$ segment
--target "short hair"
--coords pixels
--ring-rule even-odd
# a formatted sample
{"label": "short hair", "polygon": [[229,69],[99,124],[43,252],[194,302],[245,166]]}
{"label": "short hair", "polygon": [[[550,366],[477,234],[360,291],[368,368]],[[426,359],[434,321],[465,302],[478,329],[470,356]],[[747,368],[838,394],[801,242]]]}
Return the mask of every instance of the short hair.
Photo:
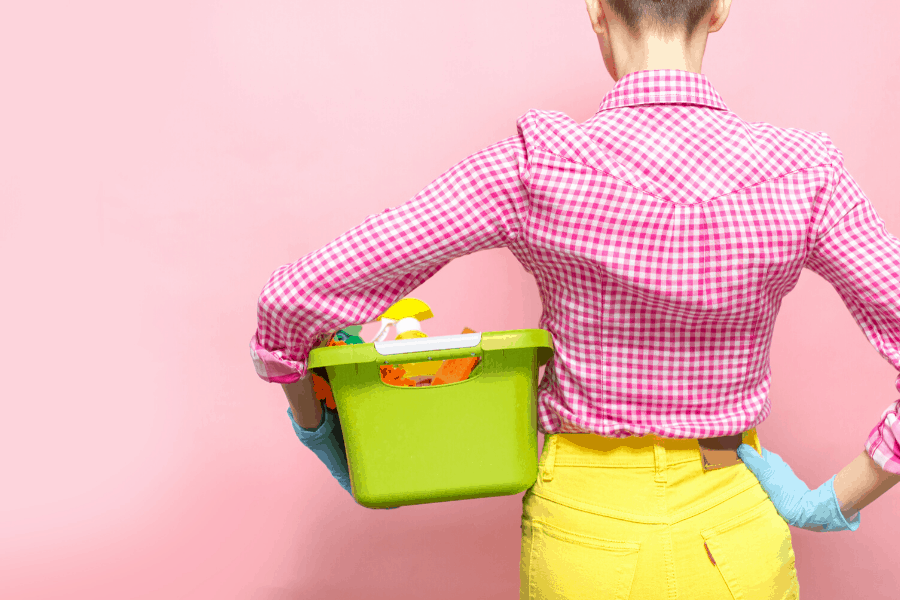
{"label": "short hair", "polygon": [[709,11],[716,0],[608,0],[610,7],[623,22],[633,35],[639,37],[647,33],[655,33],[669,40],[680,35],[685,42],[692,37],[701,20]]}

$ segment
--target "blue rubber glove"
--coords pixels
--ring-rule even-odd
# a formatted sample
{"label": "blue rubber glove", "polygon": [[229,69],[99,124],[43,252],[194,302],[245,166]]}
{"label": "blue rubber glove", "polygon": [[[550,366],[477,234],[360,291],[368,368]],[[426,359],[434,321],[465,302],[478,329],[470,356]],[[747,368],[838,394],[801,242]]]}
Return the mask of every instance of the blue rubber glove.
{"label": "blue rubber glove", "polygon": [[[305,446],[311,450],[328,468],[332,475],[348,493],[352,495],[347,458],[338,412],[323,406],[323,415],[322,420],[317,428],[312,431],[299,426],[294,420],[292,411],[289,406],[287,411],[296,435]],[[400,507],[385,507],[391,509]]]}
{"label": "blue rubber glove", "polygon": [[341,427],[337,412],[323,406],[322,410],[323,414],[322,421],[316,429],[309,430],[299,426],[295,421],[290,406],[287,411],[295,432],[300,441],[316,455],[328,468],[332,475],[346,491],[352,495],[347,459]]}
{"label": "blue rubber glove", "polygon": [[821,532],[848,530],[854,531],[859,527],[861,517],[859,511],[852,521],[848,522],[841,513],[839,504],[834,491],[833,483],[836,475],[824,483],[817,490],[810,490],[806,484],[795,475],[790,467],[776,454],[762,448],[762,456],[749,444],[741,444],[737,451],[739,457],[751,472],[755,475],[775,506],[778,512],[789,525],[807,530]]}

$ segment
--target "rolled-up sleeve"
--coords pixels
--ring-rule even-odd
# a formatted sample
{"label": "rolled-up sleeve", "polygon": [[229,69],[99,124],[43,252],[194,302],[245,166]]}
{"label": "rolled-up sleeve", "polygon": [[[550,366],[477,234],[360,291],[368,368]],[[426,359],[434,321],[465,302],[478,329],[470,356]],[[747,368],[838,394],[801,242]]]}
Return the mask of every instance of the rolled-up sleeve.
{"label": "rolled-up sleeve", "polygon": [[526,190],[519,176],[525,170],[526,150],[522,137],[517,135],[498,142],[456,164],[404,204],[373,215],[322,248],[293,263],[276,268],[259,297],[257,308],[257,329],[249,344],[257,375],[267,382],[292,383],[306,375],[308,354],[342,327],[370,322],[432,276],[453,259],[479,251],[507,246],[518,236],[527,205]]}
{"label": "rolled-up sleeve", "polygon": [[[834,171],[833,192],[818,214],[817,229],[813,246],[805,266],[827,280],[835,289],[867,338],[877,351],[900,372],[900,239],[886,231],[885,224],[859,186],[844,166],[841,153],[831,145]],[[900,456],[898,412],[900,405],[899,400],[894,402],[884,411],[880,420],[870,433],[865,446],[867,453],[886,471],[900,475]],[[900,374],[894,384],[900,392]]]}
{"label": "rolled-up sleeve", "polygon": [[883,412],[880,420],[870,433],[865,448],[874,461],[881,466],[883,470],[900,476],[900,436],[900,399],[892,404]]}

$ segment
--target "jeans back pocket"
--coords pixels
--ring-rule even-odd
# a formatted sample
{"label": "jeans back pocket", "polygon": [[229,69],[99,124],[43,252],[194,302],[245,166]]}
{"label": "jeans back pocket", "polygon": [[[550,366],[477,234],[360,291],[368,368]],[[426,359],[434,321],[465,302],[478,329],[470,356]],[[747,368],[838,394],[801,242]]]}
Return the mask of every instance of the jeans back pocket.
{"label": "jeans back pocket", "polygon": [[795,599],[799,597],[799,589],[795,567],[795,557],[792,546],[789,526],[777,512],[770,500],[766,499],[758,505],[720,524],[700,532],[707,546],[710,557],[720,572],[735,600],[754,600],[763,598],[775,600]]}
{"label": "jeans back pocket", "polygon": [[562,600],[600,598],[611,600],[628,600],[630,594],[640,548],[640,542],[622,541],[598,538],[564,530],[537,519],[531,519],[532,538],[528,578],[529,591],[528,598],[535,600]]}

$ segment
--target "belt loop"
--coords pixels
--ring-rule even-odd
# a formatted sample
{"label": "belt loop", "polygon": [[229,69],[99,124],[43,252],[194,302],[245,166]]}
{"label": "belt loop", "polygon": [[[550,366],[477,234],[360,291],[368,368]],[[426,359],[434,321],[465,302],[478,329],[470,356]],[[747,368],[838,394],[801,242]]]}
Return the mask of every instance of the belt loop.
{"label": "belt loop", "polygon": [[666,454],[665,449],[662,445],[660,440],[655,436],[653,437],[654,445],[653,447],[654,451],[655,473],[655,482],[666,482]]}
{"label": "belt loop", "polygon": [[543,474],[542,478],[544,482],[552,480],[559,434],[550,434],[550,438],[547,447],[546,456],[543,462]]}
{"label": "belt loop", "polygon": [[748,444],[756,450],[760,455],[762,447],[755,428],[752,428],[742,433],[742,443]]}

